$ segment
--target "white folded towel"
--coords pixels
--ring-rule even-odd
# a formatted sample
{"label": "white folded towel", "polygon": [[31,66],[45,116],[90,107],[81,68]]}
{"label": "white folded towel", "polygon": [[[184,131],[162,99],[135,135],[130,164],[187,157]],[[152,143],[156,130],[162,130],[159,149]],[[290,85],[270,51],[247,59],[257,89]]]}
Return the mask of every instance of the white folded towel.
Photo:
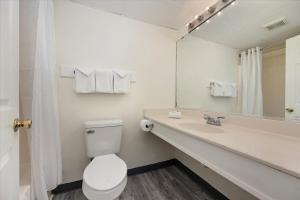
{"label": "white folded towel", "polygon": [[104,69],[96,69],[96,73],[95,71],[96,77],[96,92],[105,93],[112,93],[114,92],[113,83],[113,74],[112,70]]}
{"label": "white folded towel", "polygon": [[130,72],[123,70],[113,70],[114,84],[114,93],[127,93],[129,91],[130,83],[132,77],[130,76]]}
{"label": "white folded towel", "polygon": [[224,97],[236,97],[237,95],[237,88],[236,83],[224,83]]}
{"label": "white folded towel", "polygon": [[91,68],[83,67],[77,67],[75,68],[74,87],[75,91],[79,93],[90,93],[95,92],[95,70]]}
{"label": "white folded towel", "polygon": [[217,97],[224,96],[224,93],[223,86],[222,82],[215,81],[211,81],[210,84],[210,86],[211,96],[215,96]]}

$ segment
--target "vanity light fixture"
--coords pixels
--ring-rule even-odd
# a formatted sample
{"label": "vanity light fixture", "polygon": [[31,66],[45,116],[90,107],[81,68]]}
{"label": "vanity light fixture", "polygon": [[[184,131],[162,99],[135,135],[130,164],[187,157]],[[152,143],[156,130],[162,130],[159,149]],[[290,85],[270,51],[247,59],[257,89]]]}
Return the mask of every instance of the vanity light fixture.
{"label": "vanity light fixture", "polygon": [[189,33],[191,32],[199,26],[206,22],[206,23],[210,23],[210,18],[211,18],[216,15],[219,16],[222,14],[221,11],[230,5],[234,5],[234,4],[236,0],[218,0],[216,3],[208,7],[206,7],[206,9],[202,14],[198,15],[196,15],[192,21],[186,25]]}
{"label": "vanity light fixture", "polygon": [[212,14],[213,13],[214,13],[216,9],[213,5],[212,7],[209,7],[208,12]]}
{"label": "vanity light fixture", "polygon": [[195,23],[189,23],[188,27],[189,29],[193,29],[196,28],[194,24]]}
{"label": "vanity light fixture", "polygon": [[201,15],[200,16],[199,15],[197,19],[199,22],[203,21],[204,17]]}

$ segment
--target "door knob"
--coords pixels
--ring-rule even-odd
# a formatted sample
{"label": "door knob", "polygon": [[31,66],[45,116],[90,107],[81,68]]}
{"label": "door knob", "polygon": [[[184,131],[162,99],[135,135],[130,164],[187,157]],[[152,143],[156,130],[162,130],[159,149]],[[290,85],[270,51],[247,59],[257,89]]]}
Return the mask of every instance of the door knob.
{"label": "door knob", "polygon": [[286,111],[290,113],[294,112],[294,109],[289,107],[285,109],[287,110]]}
{"label": "door knob", "polygon": [[17,132],[19,128],[29,128],[27,129],[31,128],[32,124],[32,120],[25,120],[15,119],[14,122],[13,126],[14,130],[14,132]]}

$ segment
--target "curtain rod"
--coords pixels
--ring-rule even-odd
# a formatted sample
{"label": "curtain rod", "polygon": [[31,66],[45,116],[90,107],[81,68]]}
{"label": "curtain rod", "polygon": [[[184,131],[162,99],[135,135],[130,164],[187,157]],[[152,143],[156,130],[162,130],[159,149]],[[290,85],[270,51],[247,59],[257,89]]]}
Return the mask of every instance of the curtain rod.
{"label": "curtain rod", "polygon": [[[240,57],[241,57],[241,53],[244,51],[246,52],[246,56],[248,54],[248,50],[244,50],[240,51],[239,56]],[[263,48],[259,48],[260,51],[263,51]],[[256,47],[254,51],[256,52],[256,50],[257,52]]]}

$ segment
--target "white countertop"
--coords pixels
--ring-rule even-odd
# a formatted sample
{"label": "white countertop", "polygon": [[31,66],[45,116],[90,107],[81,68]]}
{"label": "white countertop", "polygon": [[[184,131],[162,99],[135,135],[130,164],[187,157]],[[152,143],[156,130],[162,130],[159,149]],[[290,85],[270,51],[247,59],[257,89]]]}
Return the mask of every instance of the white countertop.
{"label": "white countertop", "polygon": [[[219,127],[206,124],[206,121],[200,117],[195,115],[183,114],[181,119],[174,119],[168,118],[168,112],[162,112],[164,113],[145,112],[144,117],[148,119],[194,137],[218,146],[225,149],[244,156],[296,177],[300,179],[300,138],[261,130],[248,128],[231,123],[224,123]],[[207,126],[208,129],[212,128],[219,131],[210,133],[203,131],[189,128],[188,124],[203,124],[204,128]]]}

